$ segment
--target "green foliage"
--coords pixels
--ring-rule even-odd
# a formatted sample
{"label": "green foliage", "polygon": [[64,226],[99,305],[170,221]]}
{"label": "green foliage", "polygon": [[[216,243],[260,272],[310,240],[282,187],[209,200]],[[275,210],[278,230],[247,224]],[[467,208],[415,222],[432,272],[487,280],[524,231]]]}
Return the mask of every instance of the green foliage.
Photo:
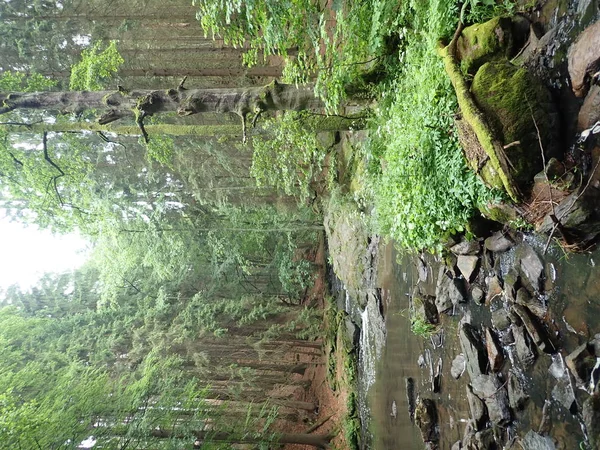
{"label": "green foliage", "polygon": [[374,197],[376,218],[381,231],[395,239],[401,246],[412,249],[437,248],[443,236],[462,230],[475,209],[491,200],[493,196],[467,167],[459,145],[453,121],[457,105],[451,84],[445,74],[442,62],[435,52],[438,38],[451,35],[458,18],[457,4],[438,0],[426,3],[416,2],[402,10],[415,31],[408,32],[406,48],[401,57],[402,66],[387,98],[381,103],[373,126],[375,130],[370,149],[372,158],[382,162],[371,166],[370,194]]}
{"label": "green foliage", "polygon": [[103,46],[102,42],[97,42],[90,48],[83,51],[81,61],[73,66],[71,70],[70,89],[75,90],[102,90],[124,62],[116,46],[116,41],[112,41],[105,49],[101,51]]}
{"label": "green foliage", "polygon": [[198,9],[198,17],[205,32],[222,37],[227,44],[238,46],[246,45],[249,49],[243,60],[249,65],[258,64],[260,51],[265,59],[270,55],[281,55],[286,61],[283,80],[293,83],[305,83],[316,76],[315,91],[326,104],[328,111],[336,111],[346,96],[346,85],[350,82],[356,82],[362,72],[370,68],[378,57],[387,53],[386,40],[396,30],[397,2],[386,0],[375,0],[359,2],[334,2],[331,9],[321,7],[321,2],[313,0],[253,0],[249,1],[223,0],[217,2],[206,0],[193,0]]}
{"label": "green foliage", "polygon": [[302,112],[287,112],[279,118],[268,120],[264,125],[267,135],[254,138],[253,143],[254,152],[251,172],[259,186],[267,185],[273,186],[288,195],[293,195],[301,199],[308,199],[311,195],[311,183],[320,173],[327,151],[318,140],[316,127],[307,125],[303,120],[310,113]]}
{"label": "green foliage", "polygon": [[56,81],[37,73],[28,74],[21,72],[17,72],[5,71],[0,76],[0,92],[33,92],[49,90],[58,84]]}
{"label": "green foliage", "polygon": [[172,138],[166,135],[153,135],[146,144],[147,156],[150,161],[156,161],[168,167],[173,167],[173,162],[174,142]]}
{"label": "green foliage", "polygon": [[479,23],[488,20],[493,17],[502,16],[512,16],[519,10],[516,0],[503,0],[499,1],[495,0],[470,0],[465,20],[468,23]]}

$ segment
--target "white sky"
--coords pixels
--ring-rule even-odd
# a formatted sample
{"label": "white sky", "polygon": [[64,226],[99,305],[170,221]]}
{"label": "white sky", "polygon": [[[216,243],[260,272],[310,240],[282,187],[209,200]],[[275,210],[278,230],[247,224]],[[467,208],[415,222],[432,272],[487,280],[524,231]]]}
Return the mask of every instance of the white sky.
{"label": "white sky", "polygon": [[13,284],[18,284],[24,289],[32,287],[45,272],[54,272],[59,273],[71,270],[82,265],[87,257],[86,250],[86,241],[77,235],[53,235],[50,231],[41,230],[32,225],[25,227],[18,223],[12,223],[0,213],[0,291]]}

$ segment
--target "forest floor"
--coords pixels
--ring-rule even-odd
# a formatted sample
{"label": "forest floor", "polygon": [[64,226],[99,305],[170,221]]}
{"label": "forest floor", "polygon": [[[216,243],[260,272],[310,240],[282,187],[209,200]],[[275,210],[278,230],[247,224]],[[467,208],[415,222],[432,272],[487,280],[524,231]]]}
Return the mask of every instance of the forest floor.
{"label": "forest floor", "polygon": [[[314,283],[306,297],[306,301],[315,305],[322,314],[323,356],[318,360],[307,355],[300,356],[308,362],[316,363],[307,368],[303,379],[312,382],[304,394],[304,398],[298,400],[315,403],[318,407],[317,412],[282,431],[293,433],[327,434],[332,435],[331,448],[341,450],[352,449],[353,445],[347,441],[352,438],[352,423],[354,386],[355,368],[352,361],[351,345],[346,336],[343,323],[335,308],[330,303],[327,280],[326,249],[325,239],[322,239],[318,248],[311,256],[318,270]],[[292,444],[288,444],[283,448],[291,450],[310,450],[315,447]]]}

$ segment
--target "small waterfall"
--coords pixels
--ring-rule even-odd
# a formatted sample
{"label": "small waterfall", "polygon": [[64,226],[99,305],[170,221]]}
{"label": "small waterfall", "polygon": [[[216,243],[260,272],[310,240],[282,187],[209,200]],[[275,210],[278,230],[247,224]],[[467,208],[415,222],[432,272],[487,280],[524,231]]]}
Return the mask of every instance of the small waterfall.
{"label": "small waterfall", "polygon": [[377,299],[373,296],[369,296],[367,304],[361,315],[362,324],[360,338],[360,348],[358,364],[359,366],[359,391],[358,396],[359,412],[362,428],[362,435],[368,440],[367,435],[370,416],[370,412],[367,403],[367,393],[371,386],[375,383],[377,363],[381,356],[386,343],[386,332],[384,318],[381,316]]}

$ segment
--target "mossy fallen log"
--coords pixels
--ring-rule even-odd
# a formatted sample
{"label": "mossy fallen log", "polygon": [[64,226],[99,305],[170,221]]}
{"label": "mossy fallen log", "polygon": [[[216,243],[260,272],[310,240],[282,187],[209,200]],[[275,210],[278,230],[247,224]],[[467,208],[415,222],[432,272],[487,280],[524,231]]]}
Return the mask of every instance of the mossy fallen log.
{"label": "mossy fallen log", "polygon": [[450,43],[446,46],[440,42],[438,52],[444,63],[445,69],[456,92],[459,107],[464,120],[470,125],[483,149],[487,155],[493,168],[496,172],[506,192],[513,201],[518,202],[521,196],[518,187],[510,173],[509,162],[502,144],[487,121],[485,116],[476,103],[462,74],[456,52],[457,41],[464,27],[461,23]]}

